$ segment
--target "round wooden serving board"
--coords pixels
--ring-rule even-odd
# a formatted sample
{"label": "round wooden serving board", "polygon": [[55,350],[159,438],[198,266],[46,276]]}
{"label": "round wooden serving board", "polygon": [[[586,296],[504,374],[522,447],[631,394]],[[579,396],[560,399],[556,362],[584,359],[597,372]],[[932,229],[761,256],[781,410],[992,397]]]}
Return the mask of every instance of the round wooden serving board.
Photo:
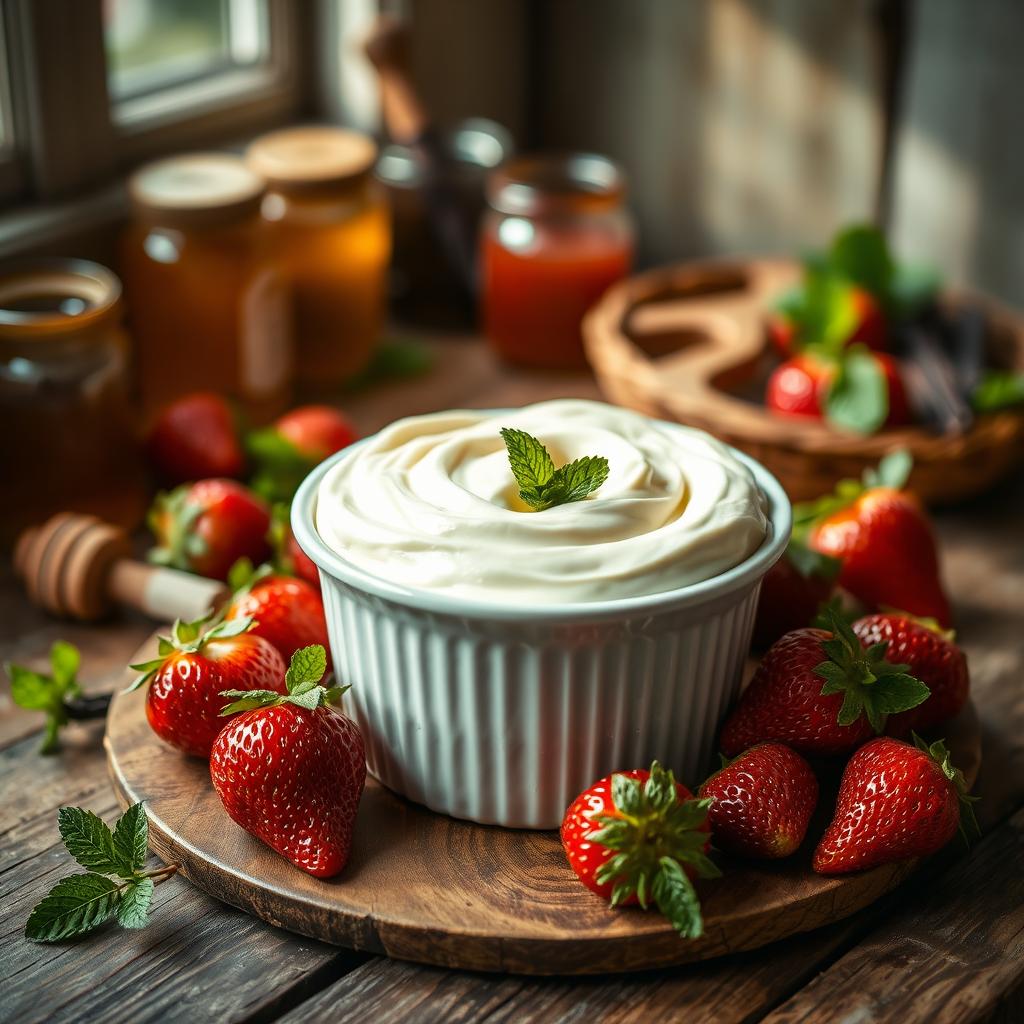
{"label": "round wooden serving board", "polygon": [[[184,875],[212,896],[289,930],[337,945],[445,967],[530,974],[591,974],[663,967],[750,949],[846,917],[890,891],[914,870],[913,861],[833,880],[815,875],[809,866],[813,835],[820,833],[834,799],[826,787],[805,848],[788,861],[761,864],[733,862],[715,855],[726,877],[699,885],[706,930],[701,940],[681,940],[659,914],[634,908],[612,909],[580,885],[568,867],[556,833],[516,831],[471,824],[439,815],[395,796],[370,777],[360,806],[351,861],[339,877],[325,882],[305,875],[236,825],[225,813],[210,783],[206,762],[183,756],[158,740],[146,722],[144,692],[116,695],[108,715],[105,743],[113,786],[122,805],[146,800],[152,849],[167,862],[178,862]],[[946,730],[955,759],[973,784],[980,764],[980,732],[972,708]],[[156,655],[153,639],[131,660],[141,662]]]}

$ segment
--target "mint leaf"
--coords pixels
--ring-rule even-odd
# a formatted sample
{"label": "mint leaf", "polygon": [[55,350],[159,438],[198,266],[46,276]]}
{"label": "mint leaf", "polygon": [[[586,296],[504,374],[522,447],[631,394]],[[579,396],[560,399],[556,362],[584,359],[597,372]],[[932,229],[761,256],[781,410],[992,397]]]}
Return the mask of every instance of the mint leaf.
{"label": "mint leaf", "polygon": [[117,873],[127,878],[144,867],[148,852],[148,822],[143,803],[139,802],[129,807],[118,820],[113,831],[113,844],[115,852],[120,861],[129,869],[128,874]]}
{"label": "mint leaf", "polygon": [[891,278],[889,284],[889,300],[893,312],[901,319],[911,319],[933,300],[940,287],[940,276],[934,267],[911,264],[898,263],[893,265]]}
{"label": "mint leaf", "polygon": [[1024,403],[1024,373],[1015,373],[1003,370],[987,370],[971,396],[971,404],[976,412],[990,412]]}
{"label": "mint leaf", "polygon": [[[545,446],[536,438],[524,431],[513,428],[501,428],[500,433],[507,449],[511,469],[521,491],[537,491],[550,481],[555,472],[553,462]],[[524,500],[529,500],[523,494]]]}
{"label": "mint leaf", "polygon": [[864,486],[868,488],[883,487],[899,490],[903,488],[909,478],[913,465],[913,457],[907,449],[897,449],[882,458],[877,467],[867,469],[864,474]]}
{"label": "mint leaf", "polygon": [[79,688],[76,680],[76,676],[80,666],[80,654],[76,647],[65,641],[58,640],[51,647],[50,658],[53,678],[62,694],[67,693],[77,694]]}
{"label": "mint leaf", "polygon": [[107,874],[116,874],[131,878],[134,868],[130,859],[120,856],[115,850],[113,836],[105,822],[92,812],[75,807],[61,807],[58,811],[58,828],[64,844],[68,851],[82,867]]}
{"label": "mint leaf", "polygon": [[325,648],[321,645],[310,645],[295,652],[292,656],[285,679],[289,694],[302,684],[307,683],[317,684],[323,677],[326,671],[327,659]]}
{"label": "mint leaf", "polygon": [[829,389],[825,402],[825,417],[832,425],[861,434],[875,433],[883,424],[889,412],[888,389],[885,374],[877,360],[865,349],[858,346],[850,350],[842,361]]}
{"label": "mint leaf", "polygon": [[58,701],[56,688],[52,679],[18,665],[11,664],[6,667],[11,681],[12,698],[17,705],[28,710],[49,710]]}
{"label": "mint leaf", "polygon": [[792,318],[797,328],[797,334],[801,347],[811,346],[835,354],[839,352],[856,327],[858,314],[849,282],[825,269],[808,269],[802,289],[800,304],[794,308]]}
{"label": "mint leaf", "polygon": [[46,712],[47,717],[43,742],[40,748],[40,753],[49,754],[58,750],[59,729],[68,722],[68,717],[64,702],[66,696],[77,697],[82,692],[76,678],[80,662],[80,655],[76,648],[67,642],[58,640],[52,646],[50,656],[52,675],[48,676],[14,664],[6,666],[12,685],[12,697],[16,704],[26,709]]}
{"label": "mint leaf", "polygon": [[829,265],[882,301],[887,303],[894,269],[892,259],[883,233],[871,225],[858,225],[844,229],[834,240],[829,253]]}
{"label": "mint leaf", "polygon": [[25,935],[30,941],[53,942],[89,932],[104,922],[116,911],[119,898],[119,888],[111,881],[98,874],[89,873],[74,875],[59,882],[33,910],[26,925]]}
{"label": "mint leaf", "polygon": [[[552,504],[562,504],[582,500],[604,483],[609,473],[608,461],[603,457],[585,456],[556,470],[549,483],[541,489],[542,498]],[[556,494],[558,501],[552,500]]]}
{"label": "mint leaf", "polygon": [[155,884],[152,878],[141,878],[128,884],[124,889],[117,907],[117,920],[119,925],[125,928],[136,929],[144,927],[148,922],[148,915],[154,891]]}
{"label": "mint leaf", "polygon": [[519,486],[520,497],[535,511],[542,511],[553,506],[581,500],[602,485],[608,477],[609,469],[607,459],[599,456],[584,456],[556,470],[545,446],[536,438],[526,432],[512,428],[501,428],[500,433],[505,443],[512,472]]}

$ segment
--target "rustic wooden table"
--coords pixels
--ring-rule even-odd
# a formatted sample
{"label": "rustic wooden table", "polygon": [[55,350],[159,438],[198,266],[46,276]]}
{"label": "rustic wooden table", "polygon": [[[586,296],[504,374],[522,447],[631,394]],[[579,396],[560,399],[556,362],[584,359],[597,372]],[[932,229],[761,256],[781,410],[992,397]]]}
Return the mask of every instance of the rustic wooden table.
{"label": "rustic wooden table", "polygon": [[[953,849],[933,860],[896,893],[851,919],[752,953],[670,971],[572,980],[477,975],[419,967],[333,948],[285,933],[211,899],[176,877],[157,888],[151,924],[139,933],[108,927],[85,940],[50,946],[32,944],[21,937],[29,909],[72,865],[56,834],[56,809],[63,804],[81,805],[112,821],[118,809],[106,775],[100,723],[68,727],[60,755],[38,757],[40,716],[13,707],[5,679],[0,697],[0,1019],[12,1021],[359,1021],[649,1021],[926,1021],[1024,1020],[1024,475],[984,498],[938,516],[948,583],[954,596],[960,636],[969,653],[974,692],[984,731],[979,813],[986,834],[968,856]],[[510,406],[563,395],[596,397],[596,387],[585,375],[534,375],[500,370],[477,344],[437,343],[437,364],[429,376],[367,391],[346,404],[365,433],[399,416],[447,407]],[[83,649],[85,688],[97,692],[107,687],[153,624],[126,616],[94,629],[49,620],[26,605],[6,564],[0,571],[0,658],[43,667],[50,643],[62,636]]]}

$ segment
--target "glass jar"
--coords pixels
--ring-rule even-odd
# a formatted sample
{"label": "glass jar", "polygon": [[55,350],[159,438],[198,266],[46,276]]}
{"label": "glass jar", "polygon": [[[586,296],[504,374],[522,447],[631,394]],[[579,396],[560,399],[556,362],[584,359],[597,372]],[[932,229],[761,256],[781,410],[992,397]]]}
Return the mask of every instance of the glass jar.
{"label": "glass jar", "polygon": [[121,285],[116,276],[104,267],[83,260],[45,260],[0,270],[0,463],[5,493],[0,506],[0,534],[8,544],[19,530],[62,510],[90,512],[130,528],[140,521],[146,505],[135,417],[129,394],[126,339],[122,327]]}
{"label": "glass jar", "polygon": [[269,182],[262,206],[263,218],[271,230],[292,289],[297,353],[296,378],[306,393],[335,394],[339,387],[366,368],[380,339],[386,311],[386,277],[391,245],[390,219],[384,195],[370,175],[377,155],[376,144],[367,136],[337,128],[312,126],[281,130],[261,137],[252,144],[247,155],[249,167]]}
{"label": "glass jar", "polygon": [[[391,262],[391,292],[394,309],[401,318],[420,325],[446,328],[472,326],[475,316],[474,304],[441,243],[426,200],[430,179],[416,146],[391,144],[383,148],[374,173],[385,188],[393,216],[394,247]],[[511,156],[515,145],[507,129],[488,119],[468,118],[440,135],[443,158],[441,184],[455,199],[469,239],[477,239],[485,207],[486,175]]]}
{"label": "glass jar", "polygon": [[139,393],[147,415],[187,391],[215,390],[239,402],[253,421],[264,422],[282,412],[290,402],[293,365],[292,338],[286,283],[259,212],[264,183],[237,157],[219,154],[196,154],[172,158],[144,167],[130,179],[129,188],[136,218],[123,239],[122,266],[135,351],[135,371]]}
{"label": "glass jar", "polygon": [[597,155],[518,157],[494,171],[489,179],[487,193],[489,208],[482,230],[481,276],[484,331],[497,352],[509,361],[538,367],[570,368],[586,366],[580,328],[584,314],[611,284],[628,274],[633,259],[634,231],[632,219],[624,205],[625,183],[623,173],[612,161]]}

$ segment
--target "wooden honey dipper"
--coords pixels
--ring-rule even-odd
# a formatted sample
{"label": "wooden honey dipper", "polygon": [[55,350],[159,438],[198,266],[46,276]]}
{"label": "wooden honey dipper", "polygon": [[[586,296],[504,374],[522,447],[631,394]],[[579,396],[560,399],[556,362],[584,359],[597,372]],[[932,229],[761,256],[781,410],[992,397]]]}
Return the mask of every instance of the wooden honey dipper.
{"label": "wooden honey dipper", "polygon": [[115,605],[127,605],[164,622],[178,618],[191,622],[220,607],[230,594],[230,588],[222,582],[134,560],[131,543],[125,530],[87,514],[63,512],[21,534],[14,550],[14,566],[32,603],[55,615],[86,621],[98,620]]}

